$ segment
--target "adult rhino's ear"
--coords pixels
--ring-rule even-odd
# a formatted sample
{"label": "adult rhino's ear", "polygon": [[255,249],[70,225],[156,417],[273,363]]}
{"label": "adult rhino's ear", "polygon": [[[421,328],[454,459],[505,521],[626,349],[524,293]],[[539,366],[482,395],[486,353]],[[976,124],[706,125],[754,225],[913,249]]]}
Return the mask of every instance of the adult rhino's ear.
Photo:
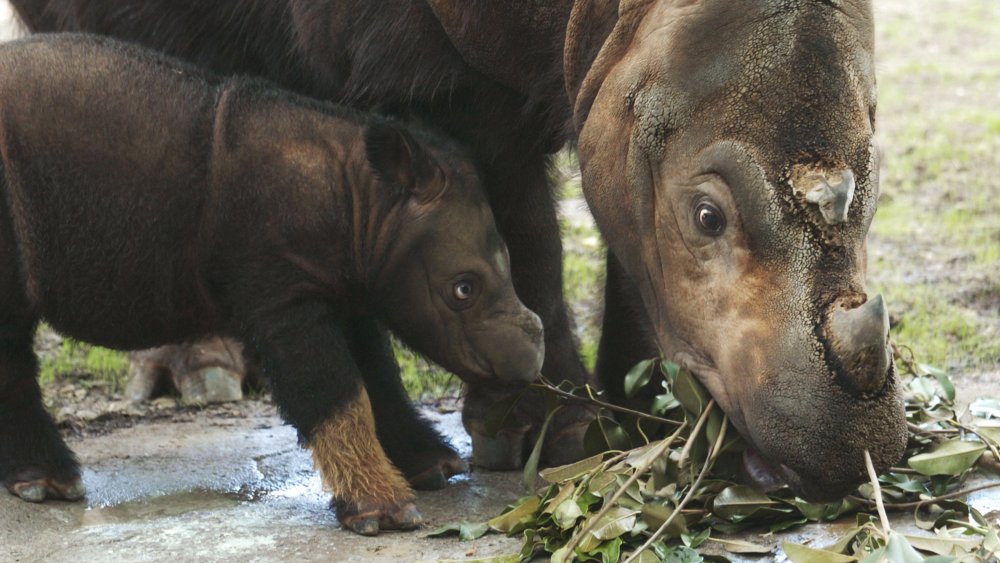
{"label": "adult rhino's ear", "polygon": [[425,152],[408,131],[399,125],[389,121],[380,119],[370,122],[363,133],[368,162],[379,181],[390,187],[404,190],[422,200],[433,198],[432,188],[436,167],[430,156]]}

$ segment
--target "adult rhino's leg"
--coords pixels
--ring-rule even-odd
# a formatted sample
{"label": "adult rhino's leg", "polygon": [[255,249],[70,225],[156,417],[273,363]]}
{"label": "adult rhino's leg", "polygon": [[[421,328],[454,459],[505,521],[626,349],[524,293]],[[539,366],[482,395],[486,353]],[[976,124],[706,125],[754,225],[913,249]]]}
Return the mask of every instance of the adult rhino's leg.
{"label": "adult rhino's leg", "polygon": [[627,373],[636,363],[659,355],[652,326],[636,285],[612,253],[608,251],[606,268],[605,303],[601,337],[598,349],[596,365],[597,376],[611,401],[620,404],[625,402],[624,380]]}
{"label": "adult rhino's leg", "polygon": [[[549,379],[556,382],[567,380],[579,386],[592,381],[579,356],[563,294],[562,281],[562,249],[555,205],[548,177],[548,158],[539,154],[512,154],[498,159],[485,168],[485,181],[498,227],[509,249],[513,282],[517,293],[524,304],[541,318],[545,333],[545,358],[541,372]],[[546,413],[540,392],[530,392],[520,401],[518,410],[496,436],[486,433],[485,418],[489,408],[504,396],[505,392],[485,386],[470,384],[463,413],[463,421],[473,440],[473,461],[476,465],[496,469],[510,469],[522,465],[528,449],[534,444]],[[580,459],[584,454],[582,437],[594,414],[589,409],[576,405],[566,405],[551,422],[543,451],[543,461],[552,466]]]}
{"label": "adult rhino's leg", "polygon": [[352,356],[362,375],[372,405],[379,442],[395,466],[401,470],[411,485],[417,489],[430,490],[443,488],[450,476],[467,471],[466,464],[424,417],[420,415],[409,400],[402,384],[400,370],[394,356],[388,333],[369,315],[349,320],[344,330]]}
{"label": "adult rhino's leg", "polygon": [[197,404],[242,400],[242,385],[247,376],[247,365],[243,358],[241,345],[231,340],[215,337],[202,341],[178,345],[170,345],[137,352],[130,355],[130,364],[126,395],[133,401],[146,401],[165,388],[175,387],[181,394],[183,402]]}

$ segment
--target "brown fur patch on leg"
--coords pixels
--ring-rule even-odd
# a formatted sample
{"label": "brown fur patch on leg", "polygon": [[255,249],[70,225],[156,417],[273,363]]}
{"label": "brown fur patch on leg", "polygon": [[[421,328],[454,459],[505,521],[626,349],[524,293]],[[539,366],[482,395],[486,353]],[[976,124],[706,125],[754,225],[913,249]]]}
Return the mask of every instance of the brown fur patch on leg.
{"label": "brown fur patch on leg", "polygon": [[373,414],[367,391],[363,387],[355,399],[317,428],[310,441],[315,468],[320,472],[324,485],[341,502],[360,504],[359,501],[377,506],[387,507],[403,502],[413,500],[414,496],[401,472],[392,465],[377,439]]}

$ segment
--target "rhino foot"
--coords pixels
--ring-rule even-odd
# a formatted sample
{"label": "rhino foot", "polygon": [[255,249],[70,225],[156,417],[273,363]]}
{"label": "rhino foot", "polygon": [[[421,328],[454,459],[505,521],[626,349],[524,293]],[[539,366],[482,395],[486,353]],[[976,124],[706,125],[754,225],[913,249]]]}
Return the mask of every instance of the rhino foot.
{"label": "rhino foot", "polygon": [[[494,434],[487,432],[486,419],[495,413],[490,412],[494,404],[502,404],[503,397],[476,389],[470,389],[463,410],[463,423],[472,440],[472,461],[477,466],[493,470],[509,470],[521,468],[527,459],[528,453],[538,440],[545,415],[545,406],[540,393],[529,392],[517,405],[499,430]],[[542,450],[541,463],[544,467],[568,464],[586,457],[583,438],[589,425],[596,416],[595,410],[586,405],[571,403],[563,406],[549,424]]]}
{"label": "rhino foot", "polygon": [[381,504],[363,501],[358,503],[341,503],[337,500],[334,506],[338,519],[344,527],[362,535],[371,536],[377,535],[381,530],[406,530],[416,528],[422,523],[423,518],[412,501],[402,501],[395,503]]}
{"label": "rhino foot", "polygon": [[494,436],[487,432],[484,421],[479,419],[465,419],[466,429],[472,440],[472,463],[478,467],[497,471],[518,469],[523,466],[525,459],[524,453],[527,441],[527,436],[530,426],[524,425],[513,427],[502,428]]}
{"label": "rhino foot", "polygon": [[39,503],[49,499],[56,499],[74,501],[82,499],[85,495],[85,488],[80,478],[76,476],[65,478],[47,478],[38,476],[37,472],[23,472],[19,477],[5,480],[4,484],[9,492],[27,502]]}
{"label": "rhino foot", "polygon": [[449,478],[457,474],[469,472],[468,464],[456,453],[450,450],[440,453],[430,466],[424,465],[418,468],[401,468],[408,482],[415,490],[438,490],[446,487]]}
{"label": "rhino foot", "polygon": [[236,401],[243,399],[242,387],[249,369],[243,359],[241,345],[230,340],[217,337],[190,344],[166,346],[132,353],[126,394],[130,400],[137,402],[148,400],[173,388],[180,392],[184,403],[199,404]]}

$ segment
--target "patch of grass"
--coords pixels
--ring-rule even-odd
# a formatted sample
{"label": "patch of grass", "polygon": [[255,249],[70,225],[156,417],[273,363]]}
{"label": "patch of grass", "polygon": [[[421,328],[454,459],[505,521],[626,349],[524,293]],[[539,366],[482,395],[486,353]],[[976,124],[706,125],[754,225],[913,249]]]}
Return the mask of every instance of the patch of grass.
{"label": "patch of grass", "polygon": [[67,338],[61,340],[56,347],[40,354],[40,382],[46,383],[65,378],[76,377],[110,382],[112,390],[118,392],[123,391],[129,364],[128,357],[125,353],[89,345],[72,339]]}
{"label": "patch of grass", "polygon": [[976,369],[995,365],[1000,355],[1000,334],[991,328],[980,312],[962,303],[943,298],[940,285],[935,283],[890,285],[874,289],[892,297],[891,308],[898,316],[892,331],[893,340],[912,349],[922,362],[934,365],[948,366],[961,369]]}
{"label": "patch of grass", "polygon": [[449,372],[422,357],[403,345],[394,338],[393,341],[396,359],[400,366],[403,384],[409,396],[414,400],[457,395],[461,389],[461,380]]}

